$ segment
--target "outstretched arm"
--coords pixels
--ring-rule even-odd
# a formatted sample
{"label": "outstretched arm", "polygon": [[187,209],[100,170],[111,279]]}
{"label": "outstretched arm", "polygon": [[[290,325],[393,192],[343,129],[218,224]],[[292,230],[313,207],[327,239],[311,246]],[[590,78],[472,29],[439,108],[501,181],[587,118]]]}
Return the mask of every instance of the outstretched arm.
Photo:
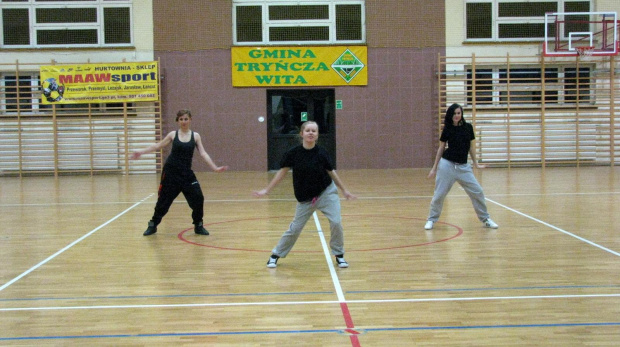
{"label": "outstretched arm", "polygon": [[144,149],[133,152],[130,157],[132,159],[138,159],[144,154],[146,154],[154,152],[159,150],[171,143],[174,139],[175,133],[176,132],[172,131],[158,143],[151,145],[148,147]]}
{"label": "outstretched arm", "polygon": [[267,187],[259,191],[252,192],[255,197],[261,197],[269,194],[270,191],[283,179],[290,168],[286,167],[284,167],[279,170],[271,181],[267,186]]}
{"label": "outstretched arm", "polygon": [[200,135],[196,132],[194,132],[194,136],[200,156],[201,156],[213,171],[218,172],[222,172],[227,170],[229,166],[217,166],[208,154],[204,148],[201,139]]}
{"label": "outstretched arm", "polygon": [[331,170],[333,171],[328,171],[328,173],[337,186],[342,192],[346,199],[349,200],[356,199],[357,197],[348,191],[339,177],[335,170]]}
{"label": "outstretched arm", "polygon": [[434,164],[428,176],[428,178],[430,178],[436,175],[438,164],[445,150],[446,142],[442,142],[441,140],[436,154]]}

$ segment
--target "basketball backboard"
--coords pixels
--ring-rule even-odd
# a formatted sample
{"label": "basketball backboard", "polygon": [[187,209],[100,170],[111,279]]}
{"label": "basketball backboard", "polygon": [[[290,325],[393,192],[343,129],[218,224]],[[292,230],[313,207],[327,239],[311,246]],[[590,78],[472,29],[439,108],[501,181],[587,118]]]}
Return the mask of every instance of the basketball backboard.
{"label": "basketball backboard", "polygon": [[588,55],[599,56],[619,55],[618,26],[617,12],[582,12],[560,13],[545,13],[545,36],[543,44],[543,54],[546,56],[576,56],[582,54],[586,50]]}

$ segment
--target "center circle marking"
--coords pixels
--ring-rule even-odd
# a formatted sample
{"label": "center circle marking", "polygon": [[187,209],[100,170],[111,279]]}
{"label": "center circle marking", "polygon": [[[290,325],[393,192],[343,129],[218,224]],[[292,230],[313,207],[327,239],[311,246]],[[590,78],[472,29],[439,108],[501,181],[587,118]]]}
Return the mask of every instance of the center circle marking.
{"label": "center circle marking", "polygon": [[[457,231],[454,235],[438,240],[421,243],[379,248],[361,249],[351,249],[347,248],[347,253],[356,252],[384,251],[405,248],[424,246],[447,241],[457,238],[463,234],[463,229],[458,226],[443,222],[437,222],[434,224],[442,224],[453,228]],[[178,234],[178,238],[182,241],[193,245],[223,250],[254,252],[271,252],[271,250],[266,250],[226,247],[216,246],[192,241],[185,238],[185,233],[194,229],[193,228],[189,228],[182,231]],[[294,219],[292,216],[276,216],[274,217],[246,218],[206,224],[204,226],[232,223],[238,222],[266,220],[278,218]],[[387,218],[407,220],[417,220],[423,222],[427,220],[425,219],[410,217],[389,216],[379,215],[347,215],[343,214],[342,217],[356,217]],[[293,251],[299,253],[320,253],[323,251]],[[425,230],[426,233],[430,232]]]}

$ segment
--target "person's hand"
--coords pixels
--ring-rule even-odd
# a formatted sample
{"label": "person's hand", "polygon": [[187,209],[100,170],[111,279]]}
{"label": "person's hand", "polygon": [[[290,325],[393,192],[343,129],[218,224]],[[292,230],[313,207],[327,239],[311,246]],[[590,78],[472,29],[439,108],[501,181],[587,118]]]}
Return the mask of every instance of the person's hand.
{"label": "person's hand", "polygon": [[428,175],[427,178],[431,178],[435,176],[436,175],[436,171],[435,169],[431,169],[431,170]]}
{"label": "person's hand", "polygon": [[268,195],[268,193],[266,189],[262,189],[262,190],[253,192],[253,196],[258,198],[261,197]]}
{"label": "person's hand", "polygon": [[217,167],[212,171],[219,172],[217,173],[222,172],[227,171],[229,167],[227,166],[219,166],[221,167]]}
{"label": "person's hand", "polygon": [[357,197],[348,191],[343,191],[343,195],[345,196],[346,200],[353,200],[357,199]]}
{"label": "person's hand", "polygon": [[139,152],[134,152],[130,155],[130,159],[131,159],[135,160],[140,158],[142,154]]}
{"label": "person's hand", "polygon": [[483,169],[486,168],[486,165],[478,164],[476,161],[475,166],[475,167],[479,169]]}

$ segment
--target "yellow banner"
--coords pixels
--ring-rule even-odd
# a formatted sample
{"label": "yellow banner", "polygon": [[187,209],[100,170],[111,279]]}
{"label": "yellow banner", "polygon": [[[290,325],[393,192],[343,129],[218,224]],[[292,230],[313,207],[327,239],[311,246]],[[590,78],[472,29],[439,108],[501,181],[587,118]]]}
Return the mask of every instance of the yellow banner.
{"label": "yellow banner", "polygon": [[42,102],[46,104],[107,103],[143,101],[157,101],[159,97],[158,84],[159,80],[158,62],[139,62],[135,63],[108,63],[69,65],[60,65],[42,66],[40,70],[42,94]]}
{"label": "yellow banner", "polygon": [[290,47],[232,47],[232,79],[233,87],[296,87],[319,86],[367,85],[368,81],[367,66],[367,46],[331,46],[319,47],[311,46],[305,47],[294,46]]}

